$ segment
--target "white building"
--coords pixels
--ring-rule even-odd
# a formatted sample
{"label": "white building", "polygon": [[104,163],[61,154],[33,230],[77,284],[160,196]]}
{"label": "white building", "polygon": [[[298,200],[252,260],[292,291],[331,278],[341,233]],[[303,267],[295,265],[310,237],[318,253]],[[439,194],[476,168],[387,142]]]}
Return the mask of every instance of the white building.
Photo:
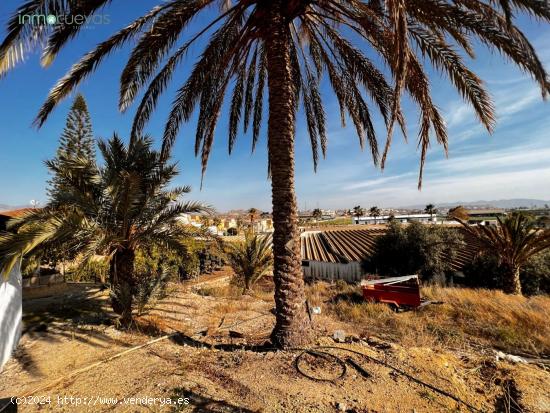
{"label": "white building", "polygon": [[404,223],[412,222],[433,223],[437,222],[437,216],[429,214],[408,214],[406,215],[382,215],[378,217],[369,216],[353,217],[353,223],[359,225],[363,225],[386,224],[392,218],[399,222]]}

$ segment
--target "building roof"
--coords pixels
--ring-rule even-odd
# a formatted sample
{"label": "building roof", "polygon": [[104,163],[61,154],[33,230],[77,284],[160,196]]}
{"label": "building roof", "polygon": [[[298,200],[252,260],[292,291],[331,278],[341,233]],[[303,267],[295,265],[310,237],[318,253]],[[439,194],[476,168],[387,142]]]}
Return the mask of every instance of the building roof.
{"label": "building roof", "polygon": [[475,215],[494,214],[505,214],[506,210],[498,208],[494,208],[492,209],[467,209],[466,212],[470,215]]}
{"label": "building roof", "polygon": [[35,209],[31,208],[21,208],[19,209],[3,211],[0,211],[0,216],[3,216],[11,218],[18,218],[24,215],[29,212],[33,211]]}
{"label": "building roof", "polygon": [[[393,217],[396,219],[404,219],[425,218],[430,218],[436,215],[437,214],[404,214],[402,215],[394,215]],[[377,217],[372,216],[368,216],[354,217],[354,219],[363,220],[377,220],[390,219],[391,215],[381,215]]]}
{"label": "building roof", "polygon": [[[333,263],[348,263],[354,261],[361,261],[373,253],[375,245],[376,238],[386,232],[386,228],[369,228],[367,229],[354,229],[306,232],[301,235],[301,254],[303,260],[314,261],[319,261]],[[455,229],[462,232],[466,246],[458,251],[456,259],[452,263],[453,270],[459,271],[463,268],[465,264],[471,261],[478,250],[479,244],[473,237],[461,229]]]}
{"label": "building roof", "polygon": [[345,263],[353,261],[360,261],[366,256],[373,252],[376,237],[385,233],[385,228],[370,228],[368,229],[357,229],[335,230],[312,232],[304,232],[301,236],[301,251],[302,259],[307,260],[320,261],[336,263]]}

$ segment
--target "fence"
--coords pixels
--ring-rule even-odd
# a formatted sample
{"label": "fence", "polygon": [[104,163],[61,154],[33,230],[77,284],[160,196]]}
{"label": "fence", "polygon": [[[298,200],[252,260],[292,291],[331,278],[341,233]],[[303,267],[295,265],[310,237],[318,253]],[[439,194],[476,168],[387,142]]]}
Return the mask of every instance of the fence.
{"label": "fence", "polygon": [[343,280],[349,282],[356,282],[361,280],[365,276],[360,262],[340,263],[333,263],[317,261],[308,261],[307,264],[302,266],[304,277],[306,279],[313,279],[329,281]]}

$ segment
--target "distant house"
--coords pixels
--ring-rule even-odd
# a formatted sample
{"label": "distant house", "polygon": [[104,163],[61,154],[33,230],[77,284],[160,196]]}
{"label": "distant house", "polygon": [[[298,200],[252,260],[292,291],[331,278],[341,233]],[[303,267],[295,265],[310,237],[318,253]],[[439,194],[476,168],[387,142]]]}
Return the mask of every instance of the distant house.
{"label": "distant house", "polygon": [[429,214],[407,214],[405,215],[385,215],[376,217],[370,216],[353,217],[353,223],[357,225],[364,225],[385,224],[389,222],[392,218],[399,222],[403,223],[416,222],[428,223],[433,222],[437,222],[437,216]]}
{"label": "distant house", "polygon": [[474,209],[466,210],[467,214],[471,217],[477,217],[486,218],[491,217],[493,218],[502,217],[506,215],[506,211],[503,209],[498,208],[495,208],[491,209]]}
{"label": "distant house", "polygon": [[471,209],[466,211],[469,217],[468,222],[469,224],[488,225],[497,225],[497,218],[506,216],[506,211],[503,209],[495,208],[493,209]]}

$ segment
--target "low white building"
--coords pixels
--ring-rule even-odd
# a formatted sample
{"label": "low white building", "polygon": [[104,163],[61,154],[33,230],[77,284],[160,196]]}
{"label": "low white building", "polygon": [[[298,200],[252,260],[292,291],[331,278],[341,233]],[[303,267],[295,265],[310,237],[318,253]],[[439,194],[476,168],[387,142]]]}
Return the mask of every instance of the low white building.
{"label": "low white building", "polygon": [[437,216],[434,214],[408,214],[406,215],[382,215],[377,217],[369,216],[353,217],[353,223],[359,225],[364,225],[385,224],[389,222],[392,218],[399,222],[403,223],[416,222],[429,223],[433,223],[437,222]]}

